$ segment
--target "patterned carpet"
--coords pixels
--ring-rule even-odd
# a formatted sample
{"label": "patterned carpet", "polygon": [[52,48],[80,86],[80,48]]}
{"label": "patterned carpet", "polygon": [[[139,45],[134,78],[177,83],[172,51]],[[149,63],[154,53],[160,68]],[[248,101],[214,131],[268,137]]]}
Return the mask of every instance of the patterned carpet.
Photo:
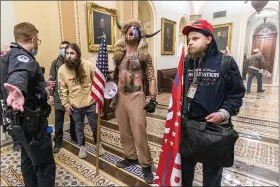
{"label": "patterned carpet", "polygon": [[[97,177],[95,172],[96,168],[94,166],[79,158],[75,155],[67,150],[62,148],[58,154],[54,154],[55,158],[56,166],[56,186],[107,186],[111,187],[116,186],[125,186],[125,184],[121,182],[102,171],[100,173]],[[12,151],[12,146],[8,145],[1,148],[1,186],[20,186],[24,185],[24,184],[20,168],[20,152],[16,152]]]}
{"label": "patterned carpet", "polygon": [[[278,89],[273,87],[265,87],[266,92],[260,94],[254,93],[254,88],[251,94],[247,94],[244,99],[244,103],[238,116],[233,117],[233,123],[240,136],[236,144],[235,151],[235,162],[233,167],[224,169],[222,184],[224,186],[279,186],[279,142]],[[55,160],[57,165],[56,178],[56,186],[145,186],[142,171],[140,165],[131,166],[124,169],[120,169],[115,167],[116,162],[122,159],[123,153],[116,118],[102,123],[101,130],[101,140],[106,153],[99,157],[100,163],[100,173],[97,177],[95,164],[96,152],[95,146],[92,144],[93,140],[90,128],[88,124],[85,125],[86,144],[88,155],[86,160],[77,158],[78,146],[70,140],[69,130],[65,131],[64,136],[64,146],[58,154],[55,154]],[[161,139],[164,131],[164,127],[170,95],[169,93],[162,93],[157,98],[159,104],[155,113],[147,117],[147,130],[149,137],[149,144],[154,164],[154,173],[159,163],[159,158],[161,150]],[[1,186],[20,186],[24,184],[20,170],[20,152],[12,152],[11,145],[6,145],[11,139],[1,142],[1,161]],[[194,185],[202,186],[202,164],[197,164],[195,171],[195,176]]]}

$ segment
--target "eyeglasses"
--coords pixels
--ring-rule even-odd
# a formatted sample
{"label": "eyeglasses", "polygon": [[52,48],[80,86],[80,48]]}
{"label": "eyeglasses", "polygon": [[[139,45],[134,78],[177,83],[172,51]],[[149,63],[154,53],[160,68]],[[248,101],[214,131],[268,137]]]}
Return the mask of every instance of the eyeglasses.
{"label": "eyeglasses", "polygon": [[31,39],[35,38],[34,39],[38,40],[37,41],[37,44],[40,45],[41,44],[41,40],[38,38],[33,37],[33,38],[30,38]]}
{"label": "eyeglasses", "polygon": [[37,38],[37,42],[39,46],[41,44],[41,40]]}

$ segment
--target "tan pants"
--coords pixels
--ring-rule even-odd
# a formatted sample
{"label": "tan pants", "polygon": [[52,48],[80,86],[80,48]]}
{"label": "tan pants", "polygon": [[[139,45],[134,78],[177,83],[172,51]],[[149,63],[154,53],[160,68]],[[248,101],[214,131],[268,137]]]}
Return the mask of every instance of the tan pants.
{"label": "tan pants", "polygon": [[147,167],[152,165],[152,160],[148,143],[148,139],[146,129],[147,124],[146,119],[146,111],[143,109],[145,105],[145,97],[143,92],[127,93],[121,93],[121,91],[118,95],[115,113],[120,133],[121,142],[125,153],[126,157],[130,159],[138,159],[136,150],[135,143],[139,150],[139,162],[141,167]]}

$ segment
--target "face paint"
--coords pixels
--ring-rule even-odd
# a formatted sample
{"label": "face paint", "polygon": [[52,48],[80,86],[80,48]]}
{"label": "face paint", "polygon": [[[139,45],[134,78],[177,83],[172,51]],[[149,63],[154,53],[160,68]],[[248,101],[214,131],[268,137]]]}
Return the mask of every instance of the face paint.
{"label": "face paint", "polygon": [[140,32],[138,28],[139,27],[133,26],[132,25],[131,29],[133,33],[133,35],[135,38],[139,38],[140,36]]}

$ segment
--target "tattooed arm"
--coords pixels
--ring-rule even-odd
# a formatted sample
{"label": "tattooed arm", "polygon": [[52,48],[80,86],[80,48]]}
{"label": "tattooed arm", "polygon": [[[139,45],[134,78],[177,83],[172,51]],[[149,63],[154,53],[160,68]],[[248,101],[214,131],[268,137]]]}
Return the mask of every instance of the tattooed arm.
{"label": "tattooed arm", "polygon": [[156,83],[155,77],[153,64],[151,55],[150,54],[147,62],[147,79],[149,83],[149,89],[150,95],[152,99],[156,99],[157,92]]}

